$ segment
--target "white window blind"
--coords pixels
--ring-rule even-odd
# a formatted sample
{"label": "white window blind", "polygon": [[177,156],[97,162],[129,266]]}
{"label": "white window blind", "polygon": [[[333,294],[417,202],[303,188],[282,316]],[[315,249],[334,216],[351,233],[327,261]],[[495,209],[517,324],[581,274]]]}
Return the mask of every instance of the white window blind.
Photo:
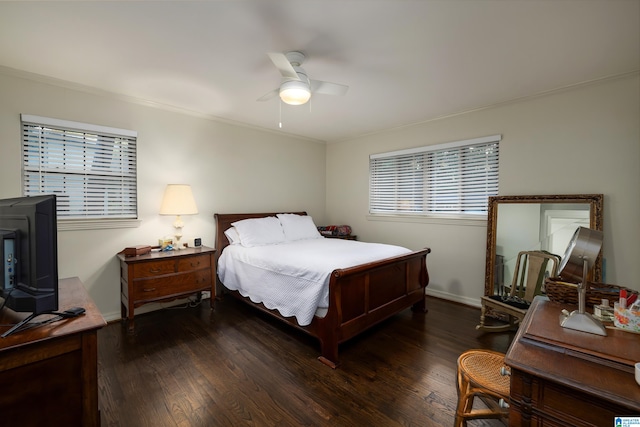
{"label": "white window blind", "polygon": [[125,130],[22,114],[23,192],[25,196],[41,194],[57,194],[57,219],[137,219],[136,132]]}
{"label": "white window blind", "polygon": [[488,137],[372,155],[370,157],[370,214],[457,215],[486,215],[488,207],[488,197],[498,195],[499,173],[498,175],[500,134]]}

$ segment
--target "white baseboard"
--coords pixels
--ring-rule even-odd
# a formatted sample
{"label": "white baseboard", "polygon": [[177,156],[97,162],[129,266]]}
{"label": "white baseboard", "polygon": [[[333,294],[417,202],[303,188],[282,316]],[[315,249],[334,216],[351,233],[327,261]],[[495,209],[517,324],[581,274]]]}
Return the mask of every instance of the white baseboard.
{"label": "white baseboard", "polygon": [[102,315],[106,322],[112,322],[117,320],[121,320],[121,314],[119,310],[118,312],[104,313]]}
{"label": "white baseboard", "polygon": [[464,297],[446,292],[440,291],[441,290],[429,289],[427,286],[426,291],[426,295],[435,297],[471,306],[481,308],[481,303],[479,299],[475,298]]}
{"label": "white baseboard", "polygon": [[[481,307],[480,300],[475,298],[463,297],[446,292],[427,288],[426,291],[426,295],[435,297],[475,307]],[[136,309],[136,314],[143,314],[143,313],[164,308],[167,306],[165,305],[158,307],[158,304],[150,304],[146,307],[144,306]],[[104,313],[103,318],[108,322],[121,320],[121,313],[119,312]],[[183,303],[185,302],[182,300],[177,300],[176,305]],[[203,299],[209,298],[209,295],[205,296],[203,291]]]}
{"label": "white baseboard", "polygon": [[[187,298],[182,298],[184,299],[179,299],[168,302],[150,303],[141,307],[135,308],[135,314],[138,315],[179,305],[184,304],[190,300]],[[121,311],[105,313],[102,314],[106,322],[111,322],[121,320]],[[210,299],[210,292],[205,291],[201,300]]]}

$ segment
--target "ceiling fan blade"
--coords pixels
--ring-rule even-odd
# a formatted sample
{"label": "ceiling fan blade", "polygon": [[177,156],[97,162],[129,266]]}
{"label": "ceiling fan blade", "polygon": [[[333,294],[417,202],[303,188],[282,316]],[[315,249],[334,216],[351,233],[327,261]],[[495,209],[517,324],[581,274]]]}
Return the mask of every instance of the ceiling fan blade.
{"label": "ceiling fan blade", "polygon": [[346,94],[349,88],[348,86],[335,83],[328,82],[315,80],[311,80],[311,92],[314,93],[342,96]]}
{"label": "ceiling fan blade", "polygon": [[269,92],[257,99],[257,101],[266,101],[271,99],[275,97],[279,94],[279,88],[269,91]]}
{"label": "ceiling fan blade", "polygon": [[288,79],[300,80],[297,73],[285,55],[281,53],[267,53],[273,63],[280,72],[282,76]]}

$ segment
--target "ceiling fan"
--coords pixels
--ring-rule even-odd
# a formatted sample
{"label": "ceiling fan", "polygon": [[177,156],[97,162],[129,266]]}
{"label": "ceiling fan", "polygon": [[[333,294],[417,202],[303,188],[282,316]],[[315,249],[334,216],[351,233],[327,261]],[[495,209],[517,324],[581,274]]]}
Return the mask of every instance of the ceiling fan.
{"label": "ceiling fan", "polygon": [[348,86],[340,84],[316,80],[310,80],[306,72],[301,66],[305,59],[305,55],[301,52],[297,51],[292,51],[285,54],[281,53],[268,53],[268,55],[282,76],[282,81],[280,87],[269,92],[258,99],[258,101],[265,101],[279,95],[283,102],[292,105],[301,105],[306,103],[310,98],[312,94],[343,95],[347,92]]}

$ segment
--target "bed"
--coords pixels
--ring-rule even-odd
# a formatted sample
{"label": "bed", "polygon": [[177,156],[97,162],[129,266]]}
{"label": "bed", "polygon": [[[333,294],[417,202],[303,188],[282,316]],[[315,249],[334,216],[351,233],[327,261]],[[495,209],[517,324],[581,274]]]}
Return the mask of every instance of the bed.
{"label": "bed", "polygon": [[[231,295],[319,339],[321,351],[318,360],[335,369],[339,365],[338,345],[352,338],[376,324],[410,307],[415,311],[426,312],[425,289],[429,281],[426,258],[430,251],[429,247],[418,251],[407,251],[401,254],[344,268],[338,268],[331,270],[328,279],[327,306],[320,315],[313,315],[309,324],[301,325],[294,316],[284,316],[277,310],[267,308],[264,303],[254,303],[249,296],[243,296],[240,291],[227,288],[217,275],[216,296],[219,300],[225,295]],[[216,249],[215,260],[218,267],[226,247],[230,246],[229,239],[224,232],[241,220],[274,217],[279,213],[238,213],[236,214],[215,214],[216,230]],[[306,215],[306,212],[294,212],[286,215]]]}

